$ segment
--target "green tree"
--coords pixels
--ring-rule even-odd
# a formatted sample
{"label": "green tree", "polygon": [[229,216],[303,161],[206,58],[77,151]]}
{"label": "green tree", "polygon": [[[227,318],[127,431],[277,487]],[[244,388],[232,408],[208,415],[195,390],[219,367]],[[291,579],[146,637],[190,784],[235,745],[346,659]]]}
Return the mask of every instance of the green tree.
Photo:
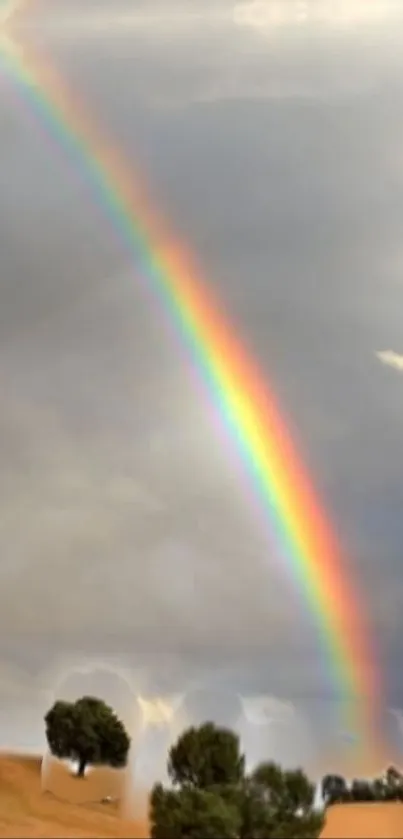
{"label": "green tree", "polygon": [[387,800],[387,788],[385,780],[378,777],[373,780],[372,786],[373,796],[374,801],[380,802]]}
{"label": "green tree", "polygon": [[385,781],[386,789],[385,796],[387,800],[402,801],[403,799],[403,776],[395,766],[389,766],[385,774]]}
{"label": "green tree", "polygon": [[374,801],[374,785],[368,781],[364,779],[354,779],[351,785],[351,800],[357,802],[365,802]]}
{"label": "green tree", "polygon": [[86,696],[73,703],[58,700],[47,713],[45,719],[47,743],[52,754],[61,759],[70,759],[78,762],[77,776],[83,778],[87,765],[108,765],[118,769],[126,765],[130,744],[130,739],[123,725],[114,712],[103,700],[94,697]]}
{"label": "green tree", "polygon": [[278,837],[278,839],[312,839],[319,835],[324,823],[323,812],[314,809],[315,787],[301,769],[291,770],[284,770],[275,762],[261,763],[252,773],[246,782],[242,816],[242,839],[264,839],[271,837]]}
{"label": "green tree", "polygon": [[403,781],[403,777],[397,768],[391,765],[387,769],[385,775],[385,779],[388,784],[392,787],[398,787],[402,785]]}
{"label": "green tree", "polygon": [[174,788],[166,789],[159,783],[153,789],[150,801],[150,815],[152,839],[236,839],[316,839],[323,825],[323,813],[314,810],[315,788],[301,770],[286,771],[274,763],[261,764],[249,776],[245,775],[245,760],[240,751],[239,738],[229,730],[207,723],[197,728],[193,727],[186,730],[170,750],[168,761],[168,772]]}
{"label": "green tree", "polygon": [[193,787],[200,789],[208,789],[222,784],[229,785],[239,783],[244,776],[244,757],[240,751],[239,737],[235,733],[228,729],[216,726],[209,722],[197,727],[190,727],[180,736],[176,744],[170,749],[168,761],[168,774],[174,785]]}
{"label": "green tree", "polygon": [[346,780],[343,776],[336,774],[327,774],[322,780],[321,788],[322,796],[326,807],[334,804],[347,802],[350,798],[350,792],[347,786]]}
{"label": "green tree", "polygon": [[240,815],[236,806],[227,801],[216,792],[194,787],[185,787],[179,790],[166,790],[158,783],[153,789],[150,800],[151,826],[151,839],[236,839],[240,834]]}

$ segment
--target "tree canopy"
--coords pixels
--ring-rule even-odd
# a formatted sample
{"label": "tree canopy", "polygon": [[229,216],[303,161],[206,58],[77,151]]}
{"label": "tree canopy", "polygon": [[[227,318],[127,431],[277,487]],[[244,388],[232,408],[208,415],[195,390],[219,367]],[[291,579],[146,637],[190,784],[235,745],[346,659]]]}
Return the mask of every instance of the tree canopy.
{"label": "tree canopy", "polygon": [[87,765],[108,765],[115,768],[120,768],[126,766],[130,745],[130,739],[123,724],[112,709],[103,700],[89,696],[85,696],[75,702],[56,701],[45,717],[47,743],[52,754],[59,758],[77,761],[78,765],[77,775],[83,777]]}
{"label": "tree canopy", "polygon": [[339,803],[354,802],[385,801],[403,801],[403,776],[394,766],[390,766],[383,775],[370,780],[366,779],[353,779],[349,785],[341,775],[326,775],[322,780],[322,796],[326,807]]}
{"label": "tree canopy", "polygon": [[259,764],[246,780],[243,810],[243,838],[252,836],[256,839],[265,839],[265,837],[278,837],[278,839],[297,839],[312,838],[319,835],[323,825],[323,813],[314,809],[315,787],[301,769],[285,770],[274,761]]}
{"label": "tree canopy", "polygon": [[326,805],[327,805],[345,802],[349,800],[350,796],[346,780],[343,776],[336,774],[327,774],[322,780],[321,790],[323,799]]}
{"label": "tree canopy", "polygon": [[150,801],[151,835],[153,839],[233,839],[269,839],[274,836],[280,839],[316,839],[323,825],[323,813],[314,809],[315,789],[302,770],[284,770],[276,763],[261,763],[251,774],[245,774],[245,756],[241,753],[238,735],[230,730],[207,723],[199,727],[188,728],[171,748],[168,757],[168,773],[173,786],[165,789],[161,783],[154,786]]}
{"label": "tree canopy", "polygon": [[168,790],[158,783],[153,789],[150,800],[150,805],[152,825],[151,833],[152,839],[203,839],[234,839],[240,835],[240,815],[236,805],[227,801],[216,792],[194,787],[184,787],[179,790]]}
{"label": "tree canopy", "polygon": [[209,722],[197,727],[190,727],[181,735],[175,745],[171,747],[168,759],[168,774],[174,785],[195,787],[199,789],[208,789],[219,784],[237,784],[244,775],[244,757],[240,752],[239,737],[229,729],[218,727]]}

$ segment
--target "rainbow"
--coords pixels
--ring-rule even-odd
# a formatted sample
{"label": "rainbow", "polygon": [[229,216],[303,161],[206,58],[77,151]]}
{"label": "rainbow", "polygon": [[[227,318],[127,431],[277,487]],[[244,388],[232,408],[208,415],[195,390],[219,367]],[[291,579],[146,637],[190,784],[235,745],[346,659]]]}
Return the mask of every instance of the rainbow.
{"label": "rainbow", "polygon": [[330,681],[342,706],[342,728],[353,731],[356,743],[374,742],[380,691],[380,681],[362,603],[336,539],[296,451],[274,394],[223,313],[222,308],[184,246],[167,228],[150,202],[140,177],[115,149],[49,61],[28,47],[5,35],[0,37],[0,68],[14,93],[48,139],[52,140],[81,177],[135,264],[141,265],[148,292],[169,320],[183,351],[191,361],[198,378],[241,465],[248,494],[252,491],[268,532],[274,536],[281,553],[283,568],[299,598],[303,600],[315,625],[325,678]]}

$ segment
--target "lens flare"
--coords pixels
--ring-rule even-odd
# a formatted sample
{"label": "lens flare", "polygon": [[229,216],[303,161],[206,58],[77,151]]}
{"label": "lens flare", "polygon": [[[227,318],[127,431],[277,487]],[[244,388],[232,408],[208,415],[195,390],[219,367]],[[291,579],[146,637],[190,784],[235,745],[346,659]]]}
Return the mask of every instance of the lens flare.
{"label": "lens flare", "polygon": [[142,714],[143,725],[146,727],[150,726],[155,727],[163,726],[171,724],[179,708],[183,701],[183,695],[179,694],[169,698],[153,697],[155,698],[146,698],[140,695],[137,696],[137,701]]}

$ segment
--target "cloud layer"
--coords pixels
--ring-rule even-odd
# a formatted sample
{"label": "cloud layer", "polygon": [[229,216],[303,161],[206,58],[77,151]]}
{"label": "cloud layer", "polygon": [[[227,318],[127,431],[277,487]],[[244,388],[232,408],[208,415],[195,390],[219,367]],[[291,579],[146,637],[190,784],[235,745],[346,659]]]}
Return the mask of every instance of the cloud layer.
{"label": "cloud layer", "polygon": [[[240,714],[239,696],[246,696],[249,717],[269,719],[280,706],[293,709],[289,724],[300,732],[282,741],[284,724],[268,722],[267,749],[281,748],[291,758],[324,742],[340,712],[333,691],[333,661],[320,658],[318,632],[300,587],[288,584],[287,556],[255,519],[253,500],[233,446],[217,430],[217,418],[197,388],[187,358],[164,328],[161,313],[148,294],[143,270],[107,224],[76,169],[33,127],[12,86],[3,81],[0,90],[0,122],[3,162],[0,178],[2,272],[0,280],[0,611],[5,713],[28,718],[24,701],[19,712],[13,697],[23,691],[37,721],[67,661],[120,660],[146,700],[194,690],[216,691],[216,714]],[[195,5],[191,14],[178,5],[89,3],[64,2],[41,3],[35,16],[27,5],[13,23],[13,33],[50,56],[128,160],[134,177],[138,168],[177,235],[195,253],[202,275],[218,294],[240,340],[248,346],[280,400],[284,416],[334,526],[374,633],[374,663],[383,687],[385,707],[400,707],[403,686],[397,665],[401,655],[401,442],[402,388],[374,360],[374,347],[400,346],[402,323],[401,244],[402,170],[400,138],[401,37],[394,6],[373,5],[371,20],[318,21],[318,4],[242,5]],[[192,697],[193,714],[203,716],[211,700]],[[285,19],[268,34],[263,11]],[[397,366],[401,356],[381,351],[378,360]],[[3,724],[20,740],[20,723]],[[103,32],[109,14],[116,23]]]}

